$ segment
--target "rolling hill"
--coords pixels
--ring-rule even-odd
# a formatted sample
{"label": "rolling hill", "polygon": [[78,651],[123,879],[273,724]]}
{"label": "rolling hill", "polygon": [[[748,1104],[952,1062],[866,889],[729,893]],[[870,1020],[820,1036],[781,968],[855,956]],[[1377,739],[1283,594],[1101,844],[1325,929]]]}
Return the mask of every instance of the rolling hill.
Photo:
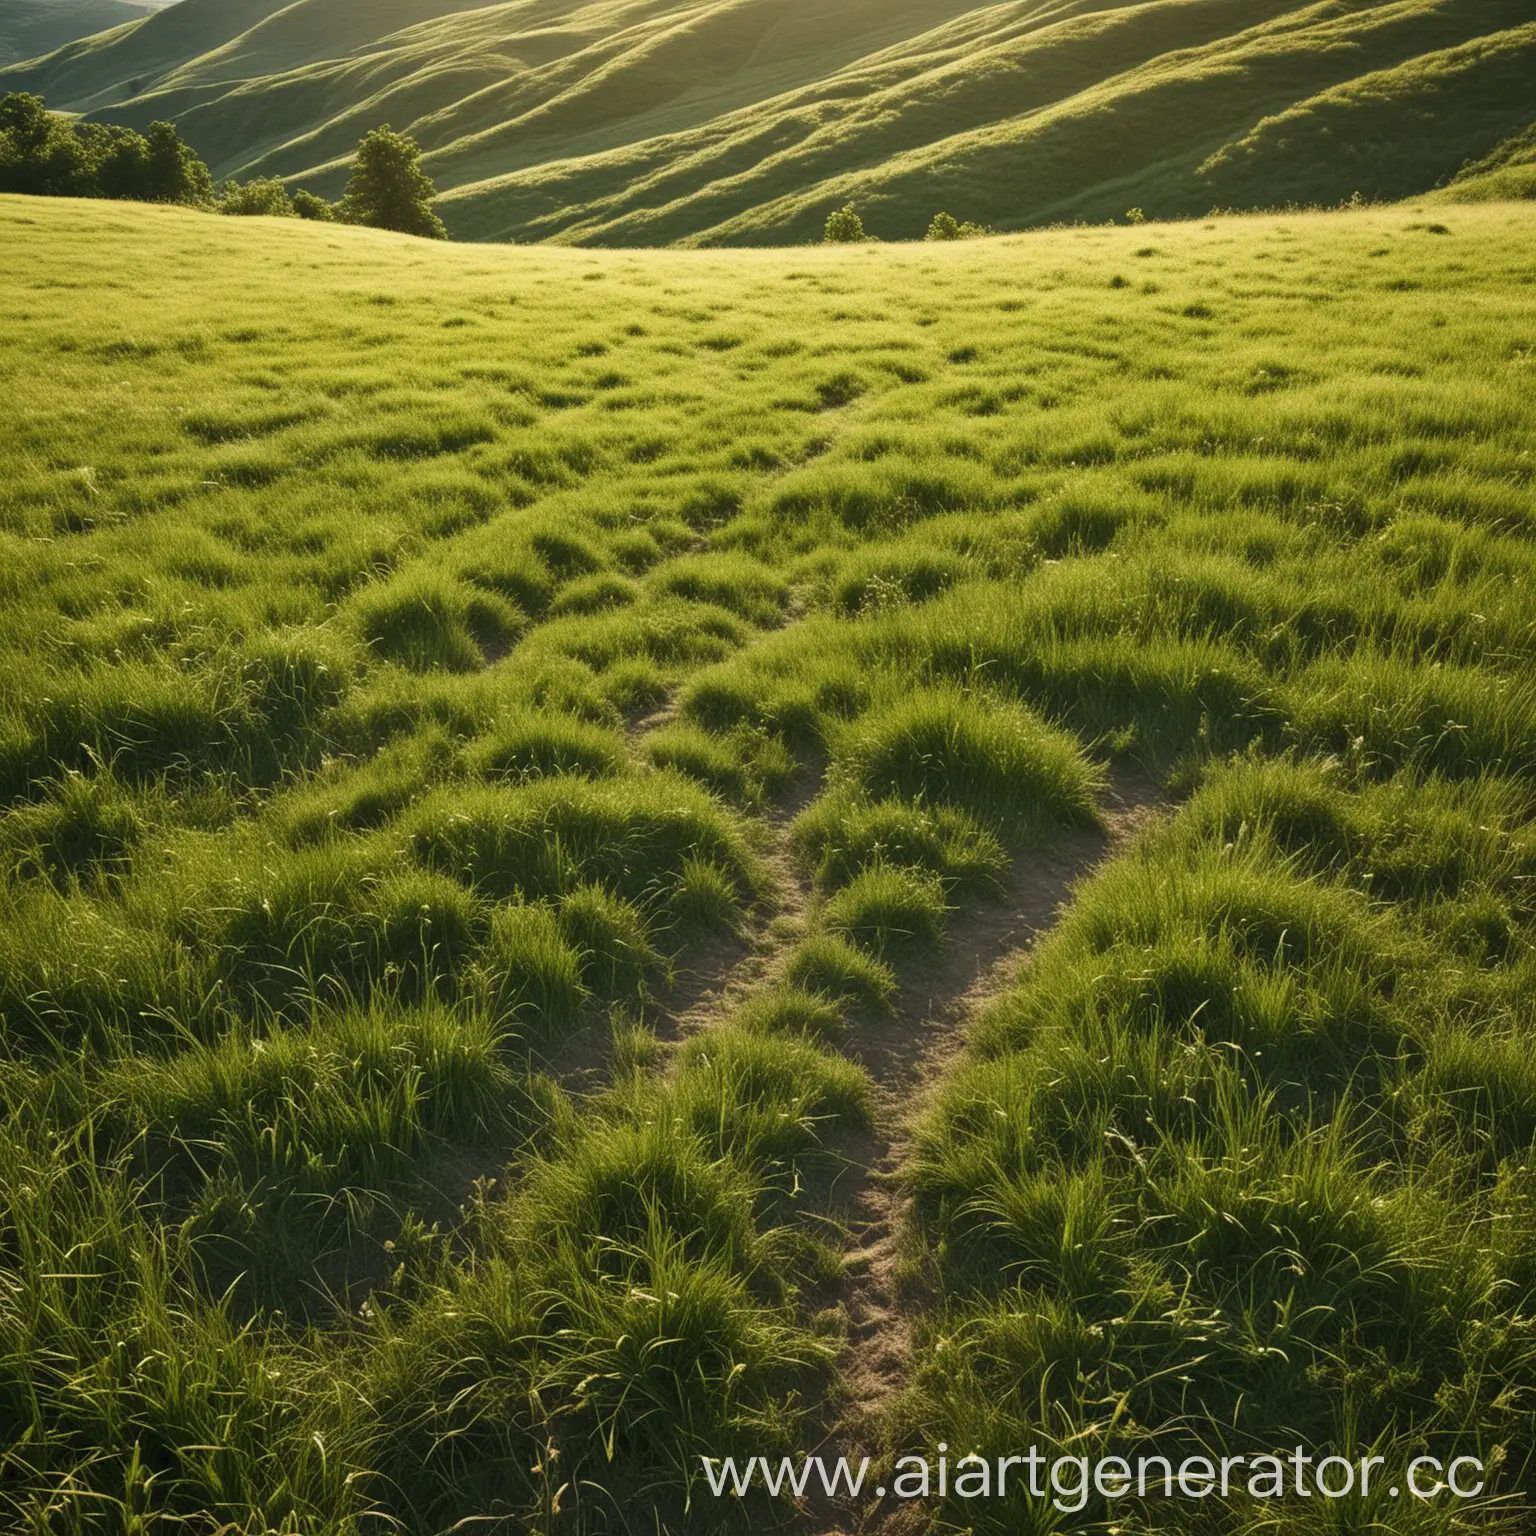
{"label": "rolling hill", "polygon": [[119,0],[8,0],[0,10],[0,68],[40,57],[76,40],[143,20],[151,6]]}
{"label": "rolling hill", "polygon": [[1214,205],[1246,207],[1414,196],[1447,181],[1536,118],[1536,23],[1528,0],[1187,0],[1013,0],[985,6],[955,0],[601,0],[578,6],[547,0],[384,0],[368,5],[327,0],[184,0],[169,9],[0,76],[0,88],[37,90],[55,107],[137,127],[169,117],[221,177],[273,175],[334,195],[361,133],[387,120],[423,142],[451,232],[459,238],[613,244],[774,243],[814,238],[830,208],[854,200],[873,235],[910,239],[939,207],[1005,229],[1118,216],[1134,204],[1157,216],[1202,214]]}

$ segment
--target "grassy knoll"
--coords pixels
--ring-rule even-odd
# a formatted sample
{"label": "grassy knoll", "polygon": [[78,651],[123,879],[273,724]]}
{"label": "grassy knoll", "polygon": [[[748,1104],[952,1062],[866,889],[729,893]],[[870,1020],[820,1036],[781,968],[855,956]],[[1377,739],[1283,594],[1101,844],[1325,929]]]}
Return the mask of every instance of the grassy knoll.
{"label": "grassy knoll", "polygon": [[[940,246],[650,253],[434,246],[378,232],[120,205],[0,200],[0,1064],[0,1526],[35,1531],[425,1532],[768,1529],[787,1506],[720,1507],[697,1484],[698,1456],[854,1445],[1193,1447],[1483,1456],[1490,1497],[1469,1507],[1335,1506],[1340,1531],[1411,1514],[1416,1533],[1497,1527],[1536,1452],[1536,1118],[1533,863],[1536,211],[1495,203],[1071,231]],[[1082,888],[1057,929],[979,1015],[914,1128],[899,1175],[914,1204],[899,1280],[912,1338],[901,1382],[865,1414],[848,1408],[849,1287],[836,1191],[890,1127],[879,1041],[1064,845],[1097,847],[1125,775],[1159,785],[1165,812]],[[1217,1502],[1147,1511],[1154,1529],[1256,1533],[1275,1510]],[[1040,1510],[934,1501],[939,1528],[1048,1529]]]}
{"label": "grassy knoll", "polygon": [[455,238],[617,245],[786,243],[815,237],[829,211],[853,199],[875,236],[916,239],[939,210],[1004,229],[1116,217],[1135,206],[1156,217],[1201,216],[1214,206],[1249,208],[1405,197],[1427,192],[1532,123],[1536,32],[1527,0],[1356,0],[1298,6],[1294,0],[1154,0],[1143,4],[1034,0],[979,6],[964,0],[660,0],[596,0],[572,7],[535,0],[401,0],[340,6],[332,0],[183,0],[170,10],[0,75],[0,89],[43,93],[52,106],[143,129],[169,118],[219,177],[282,177],[334,198],[360,137],[386,121],[419,139]]}

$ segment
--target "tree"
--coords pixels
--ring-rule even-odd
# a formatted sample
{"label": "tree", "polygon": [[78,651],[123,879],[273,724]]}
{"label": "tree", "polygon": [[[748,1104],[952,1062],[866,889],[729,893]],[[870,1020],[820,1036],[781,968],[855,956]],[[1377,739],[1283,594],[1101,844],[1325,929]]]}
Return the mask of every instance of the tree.
{"label": "tree", "polygon": [[835,210],[828,216],[825,227],[824,240],[828,243],[858,243],[864,241],[866,237],[861,218],[855,211],[852,204],[846,204],[840,209]]}
{"label": "tree", "polygon": [[447,230],[431,206],[437,192],[430,177],[420,168],[421,147],[407,135],[395,133],[386,125],[367,134],[359,145],[355,167],[340,205],[341,217],[348,222],[434,239],[447,239]]}
{"label": "tree", "polygon": [[173,125],[159,121],[151,126],[147,138],[126,127],[90,122],[75,122],[48,112],[41,98],[17,92],[0,99],[0,191],[57,196],[91,197],[204,205],[212,199],[212,183],[206,166],[181,140]]}
{"label": "tree", "polygon": [[213,199],[213,183],[208,167],[181,139],[175,126],[165,120],[151,123],[146,137],[145,196],[149,201],[185,204],[206,204]]}
{"label": "tree", "polygon": [[94,170],[85,139],[71,131],[66,122],[47,112],[42,98],[26,93],[11,93],[0,100],[0,192],[47,196],[88,196],[96,194]]}

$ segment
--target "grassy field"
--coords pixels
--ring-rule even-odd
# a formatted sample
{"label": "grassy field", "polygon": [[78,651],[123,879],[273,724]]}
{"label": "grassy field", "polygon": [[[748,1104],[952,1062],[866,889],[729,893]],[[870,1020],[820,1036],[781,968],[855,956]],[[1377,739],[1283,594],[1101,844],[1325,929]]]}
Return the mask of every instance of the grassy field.
{"label": "grassy field", "polygon": [[1521,1530],[1536,1435],[1536,843],[1536,589],[1536,208],[1491,203],[1062,231],[959,244],[710,252],[432,246],[376,232],[135,206],[0,199],[0,1031],[0,1528],[63,1533],[877,1530],[890,1505],[712,1500],[699,1456],[915,1449],[1272,1452],[1482,1457],[1489,1489],[1471,1504],[1092,1503],[1080,1513],[936,1494],[893,1530],[1261,1532]]}
{"label": "grassy field", "polygon": [[852,199],[881,239],[917,239],[937,211],[1006,229],[1121,216],[1135,206],[1155,217],[1203,216],[1208,210],[1403,198],[1428,192],[1536,121],[1536,27],[1528,0],[1159,0],[1138,5],[1087,0],[837,0],[598,0],[575,6],[547,0],[372,0],[186,0],[155,17],[0,76],[0,89],[41,92],[53,106],[137,127],[168,117],[219,176],[279,176],[335,197],[360,137],[385,121],[414,134],[445,197],[439,208],[455,238],[640,246],[674,243],[764,245],[815,238],[828,212]]}

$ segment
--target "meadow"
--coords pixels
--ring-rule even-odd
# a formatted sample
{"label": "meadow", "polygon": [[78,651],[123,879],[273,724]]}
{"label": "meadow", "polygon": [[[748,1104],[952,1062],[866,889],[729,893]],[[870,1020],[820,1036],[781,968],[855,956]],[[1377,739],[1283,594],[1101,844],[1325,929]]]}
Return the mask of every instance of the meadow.
{"label": "meadow", "polygon": [[[120,204],[0,200],[0,1528],[37,1533],[937,1531],[1450,1532],[1524,1530],[1536,1427],[1536,698],[1531,542],[1536,538],[1536,209],[1484,202],[1089,228],[967,242],[712,252],[437,246],[377,231]],[[1488,1488],[1470,1503],[1095,1503],[1072,1517],[1032,1502],[714,1501],[699,1458],[834,1449],[890,1460],[941,1441],[961,1452],[1273,1451],[1481,1458]]]}

